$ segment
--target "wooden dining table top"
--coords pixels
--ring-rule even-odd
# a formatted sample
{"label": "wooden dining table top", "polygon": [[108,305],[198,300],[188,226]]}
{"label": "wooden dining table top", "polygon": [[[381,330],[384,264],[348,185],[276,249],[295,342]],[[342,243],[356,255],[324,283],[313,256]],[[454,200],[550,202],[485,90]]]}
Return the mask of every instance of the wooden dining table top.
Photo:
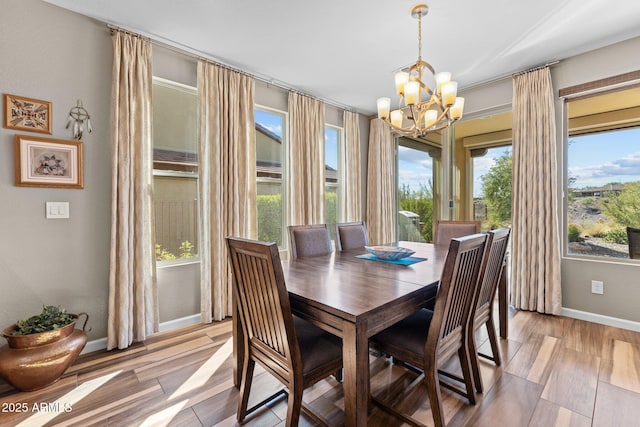
{"label": "wooden dining table top", "polygon": [[399,300],[416,292],[423,292],[425,287],[430,285],[429,297],[434,299],[446,255],[448,249],[424,243],[406,242],[398,242],[397,245],[414,250],[413,256],[427,259],[410,265],[402,265],[369,259],[357,258],[357,255],[368,254],[364,248],[340,252],[336,251],[328,255],[300,258],[283,262],[283,270],[288,291],[294,308],[298,302],[325,310],[342,319],[353,322],[383,309],[389,304],[393,303],[397,304]]}

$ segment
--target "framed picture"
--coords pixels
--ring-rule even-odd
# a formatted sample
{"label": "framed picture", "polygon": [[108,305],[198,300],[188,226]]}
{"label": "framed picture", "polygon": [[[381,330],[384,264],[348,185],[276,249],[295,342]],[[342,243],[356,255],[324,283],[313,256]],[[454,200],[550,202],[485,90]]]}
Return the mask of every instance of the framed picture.
{"label": "framed picture", "polygon": [[15,135],[14,139],[15,153],[15,186],[49,187],[83,189],[83,143],[79,141],[73,141],[36,137],[25,135]]}
{"label": "framed picture", "polygon": [[8,129],[13,129],[51,134],[51,103],[46,101],[39,100],[17,96],[16,95],[4,94],[4,127]]}

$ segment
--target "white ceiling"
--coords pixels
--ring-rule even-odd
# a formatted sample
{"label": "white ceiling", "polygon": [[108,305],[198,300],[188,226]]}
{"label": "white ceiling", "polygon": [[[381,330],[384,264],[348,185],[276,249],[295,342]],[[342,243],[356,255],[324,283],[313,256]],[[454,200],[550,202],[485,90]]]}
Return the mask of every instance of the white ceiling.
{"label": "white ceiling", "polygon": [[[377,97],[394,94],[393,72],[417,60],[417,21],[411,17],[410,11],[416,0],[325,0],[321,2],[304,0],[44,0],[51,3],[150,37],[161,42],[178,46],[271,81],[367,114],[375,113]],[[432,0],[429,4],[430,12],[423,20],[423,59],[432,64],[437,71],[451,71],[462,89],[521,70],[568,57],[640,35],[640,0]]]}

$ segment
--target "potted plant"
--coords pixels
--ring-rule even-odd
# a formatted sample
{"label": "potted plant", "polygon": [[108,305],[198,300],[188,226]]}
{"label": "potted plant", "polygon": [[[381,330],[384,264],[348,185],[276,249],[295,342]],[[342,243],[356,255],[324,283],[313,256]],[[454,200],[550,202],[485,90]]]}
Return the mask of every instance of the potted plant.
{"label": "potted plant", "polygon": [[[0,348],[0,377],[18,389],[24,391],[36,390],[47,386],[58,380],[66,370],[75,360],[86,344],[87,338],[85,329],[88,318],[87,313],[73,314],[55,306],[44,306],[42,313],[33,316],[25,320],[20,320],[5,329],[2,334],[8,344]],[[82,315],[86,316],[82,330],[75,330],[77,319]]]}

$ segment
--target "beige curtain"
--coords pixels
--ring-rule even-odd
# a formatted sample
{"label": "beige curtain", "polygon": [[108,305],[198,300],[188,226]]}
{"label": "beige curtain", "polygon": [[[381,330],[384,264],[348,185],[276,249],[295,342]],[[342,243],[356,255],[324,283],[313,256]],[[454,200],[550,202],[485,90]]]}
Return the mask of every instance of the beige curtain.
{"label": "beige curtain", "polygon": [[344,160],[341,166],[340,199],[340,221],[348,222],[353,221],[360,221],[364,218],[362,216],[361,161],[361,155],[359,121],[359,115],[353,112],[345,111],[343,115],[344,137]]}
{"label": "beige curtain", "polygon": [[513,203],[512,279],[511,302],[516,308],[552,314],[561,314],[560,243],[558,225],[556,147],[554,97],[549,67],[540,69],[514,76],[513,87]]}
{"label": "beige curtain", "polygon": [[152,194],[152,143],[151,118],[152,114],[151,95],[152,76],[151,71],[151,46],[148,40],[118,31],[112,33],[113,49],[112,102],[111,118],[112,136],[112,202],[110,268],[107,349],[127,347],[135,341],[141,341],[158,329],[158,317],[154,241],[154,216]]}
{"label": "beige curtain", "polygon": [[370,130],[368,155],[367,206],[366,219],[370,243],[376,245],[395,241],[396,204],[395,169],[395,142],[392,136],[390,126],[380,119],[373,119],[370,123]]}
{"label": "beige curtain", "polygon": [[324,127],[324,106],[322,102],[294,92],[290,92],[288,101],[289,111],[289,117],[290,141],[288,153],[289,181],[288,202],[288,225],[298,225],[323,223],[325,219],[325,194]]}
{"label": "beige curtain", "polygon": [[199,121],[199,187],[200,209],[199,214],[201,241],[200,253],[201,259],[201,320],[206,323],[232,315],[232,299],[231,295],[232,277],[228,258],[225,238],[231,236],[256,238],[256,174],[254,116],[254,80],[249,76],[200,60],[198,64]]}

